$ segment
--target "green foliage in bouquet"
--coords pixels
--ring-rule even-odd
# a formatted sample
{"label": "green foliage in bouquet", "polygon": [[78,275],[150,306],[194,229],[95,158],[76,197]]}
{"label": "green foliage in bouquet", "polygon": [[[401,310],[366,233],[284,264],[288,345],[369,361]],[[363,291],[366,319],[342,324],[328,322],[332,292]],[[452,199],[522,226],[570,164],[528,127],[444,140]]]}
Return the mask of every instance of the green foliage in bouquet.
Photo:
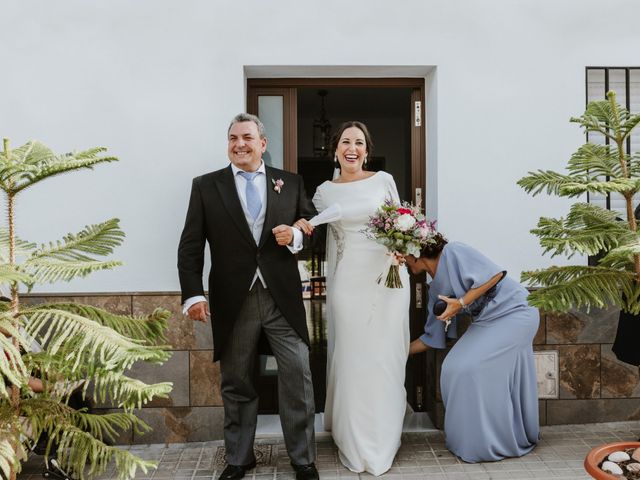
{"label": "green foliage in bouquet", "polygon": [[571,256],[577,253],[600,258],[595,266],[558,266],[522,273],[522,280],[530,285],[542,287],[530,294],[529,303],[544,310],[565,312],[572,308],[619,306],[622,310],[636,314],[640,312],[640,241],[633,209],[634,197],[640,190],[640,157],[638,153],[627,154],[625,147],[633,131],[640,123],[640,114],[633,115],[617,103],[615,92],[608,92],[606,100],[590,102],[582,117],[570,119],[586,131],[602,134],[609,141],[604,145],[586,143],[575,152],[568,162],[567,173],[544,171],[530,172],[517,183],[533,196],[543,192],[563,197],[577,197],[586,193],[597,194],[620,194],[624,199],[626,207],[626,219],[619,218],[617,213],[589,203],[580,202],[573,204],[565,218],[540,218],[537,228],[533,229],[546,253]]}
{"label": "green foliage in bouquet", "polygon": [[[39,246],[16,237],[15,212],[16,197],[20,192],[52,176],[92,167],[99,163],[115,161],[115,157],[103,156],[104,147],[58,155],[39,142],[30,142],[12,151],[6,138],[0,156],[0,186],[6,198],[8,228],[0,230],[0,282],[11,290],[10,301],[0,301],[0,472],[4,478],[14,480],[29,450],[42,438],[48,438],[47,453],[57,444],[57,460],[64,469],[76,478],[92,477],[103,472],[109,462],[114,462],[121,479],[133,478],[138,468],[145,472],[154,464],[110,445],[122,428],[142,433],[150,428],[134,415],[134,408],[139,408],[155,396],[166,396],[171,390],[171,383],[148,384],[126,376],[125,372],[137,361],[163,363],[170,355],[162,348],[169,312],[159,309],[146,316],[116,315],[96,307],[72,303],[29,305],[21,303],[18,287],[22,283],[29,291],[35,284],[69,280],[120,265],[115,261],[103,261],[96,258],[111,254],[124,237],[116,219],[85,227],[80,233],[66,235],[62,240]],[[78,389],[84,395],[89,389],[97,402],[109,401],[123,412],[98,415],[68,407],[69,396]],[[40,352],[32,348],[34,341],[42,347]]]}

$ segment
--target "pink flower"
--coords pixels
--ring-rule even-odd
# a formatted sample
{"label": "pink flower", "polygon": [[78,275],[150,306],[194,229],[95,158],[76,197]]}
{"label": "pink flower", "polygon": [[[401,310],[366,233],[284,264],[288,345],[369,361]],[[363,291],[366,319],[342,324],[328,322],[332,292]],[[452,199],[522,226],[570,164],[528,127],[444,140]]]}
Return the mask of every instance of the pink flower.
{"label": "pink flower", "polygon": [[419,228],[419,234],[421,238],[426,239],[429,235],[431,232],[431,230],[425,226],[423,226]]}
{"label": "pink flower", "polygon": [[279,194],[281,193],[282,188],[284,184],[284,181],[281,179],[272,179],[272,182],[274,186],[274,190]]}

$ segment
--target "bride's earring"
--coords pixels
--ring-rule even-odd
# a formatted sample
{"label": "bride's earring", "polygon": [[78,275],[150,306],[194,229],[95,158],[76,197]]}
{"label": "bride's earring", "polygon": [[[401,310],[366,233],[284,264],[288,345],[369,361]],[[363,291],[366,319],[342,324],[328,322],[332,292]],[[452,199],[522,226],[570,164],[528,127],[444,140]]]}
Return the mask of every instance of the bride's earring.
{"label": "bride's earring", "polygon": [[334,155],[334,163],[337,167],[338,165],[339,162],[338,161],[337,155]]}
{"label": "bride's earring", "polygon": [[365,156],[364,160],[364,164],[366,165],[368,161],[368,157]]}

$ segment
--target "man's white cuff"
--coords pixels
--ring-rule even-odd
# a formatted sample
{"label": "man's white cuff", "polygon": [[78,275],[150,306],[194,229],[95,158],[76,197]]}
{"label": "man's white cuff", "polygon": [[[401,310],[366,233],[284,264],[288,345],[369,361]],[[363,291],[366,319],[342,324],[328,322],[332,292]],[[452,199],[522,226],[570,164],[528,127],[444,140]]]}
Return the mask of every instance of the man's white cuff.
{"label": "man's white cuff", "polygon": [[287,248],[294,254],[302,250],[303,246],[303,235],[301,231],[293,227],[289,227],[292,229],[293,237],[293,246],[287,245]]}

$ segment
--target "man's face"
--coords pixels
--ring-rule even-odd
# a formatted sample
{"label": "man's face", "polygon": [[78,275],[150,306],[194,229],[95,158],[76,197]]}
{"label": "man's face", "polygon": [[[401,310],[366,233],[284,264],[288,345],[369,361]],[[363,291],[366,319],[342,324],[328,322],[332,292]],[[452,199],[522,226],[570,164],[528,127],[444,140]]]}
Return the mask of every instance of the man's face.
{"label": "man's face", "polygon": [[246,121],[233,124],[229,131],[228,138],[228,156],[230,161],[237,167],[245,171],[251,172],[257,170],[261,163],[262,154],[265,152],[267,143],[266,138],[260,138],[257,125],[251,121]]}
{"label": "man's face", "polygon": [[412,274],[417,275],[425,271],[424,269],[418,261],[413,255],[407,255],[405,258],[406,264]]}

